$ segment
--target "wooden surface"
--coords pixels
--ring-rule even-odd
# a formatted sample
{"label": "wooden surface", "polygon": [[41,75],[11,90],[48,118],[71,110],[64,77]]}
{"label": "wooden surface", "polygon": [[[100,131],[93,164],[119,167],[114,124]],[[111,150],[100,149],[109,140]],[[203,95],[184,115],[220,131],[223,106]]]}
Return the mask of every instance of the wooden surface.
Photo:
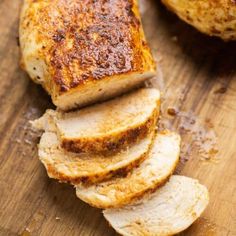
{"label": "wooden surface", "polygon": [[[227,236],[236,235],[236,79],[236,43],[224,43],[219,40],[206,37],[179,20],[165,9],[157,0],[141,0],[141,6],[144,26],[146,34],[154,54],[162,68],[164,84],[161,84],[169,98],[164,102],[170,106],[176,106],[180,110],[186,112],[192,111],[202,123],[211,121],[211,126],[218,138],[218,146],[217,161],[202,161],[198,150],[183,131],[184,144],[189,142],[191,149],[186,164],[179,167],[179,173],[197,178],[210,189],[210,204],[202,217],[181,235],[202,236],[208,235]],[[38,139],[30,129],[28,121],[39,117],[48,107],[52,107],[49,98],[41,88],[30,81],[28,77],[19,67],[19,48],[17,44],[18,28],[18,16],[21,0],[0,0],[0,111],[0,235],[50,235],[110,236],[115,234],[103,218],[100,211],[90,207],[76,198],[74,189],[66,184],[61,184],[48,178],[42,165],[37,158],[37,145]],[[172,119],[174,127],[178,127],[179,117]]]}

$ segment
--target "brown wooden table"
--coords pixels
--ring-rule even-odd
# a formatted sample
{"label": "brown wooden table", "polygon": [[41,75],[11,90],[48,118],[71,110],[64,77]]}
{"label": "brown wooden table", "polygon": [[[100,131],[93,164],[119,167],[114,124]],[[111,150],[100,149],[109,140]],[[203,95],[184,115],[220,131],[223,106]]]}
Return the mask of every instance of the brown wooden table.
{"label": "brown wooden table", "polygon": [[[236,235],[236,43],[225,43],[218,39],[210,38],[199,33],[170,13],[156,0],[141,0],[141,7],[145,31],[149,42],[162,70],[165,94],[169,94],[164,102],[169,107],[177,107],[180,112],[192,112],[203,126],[210,122],[212,129],[218,137],[217,147],[219,151],[213,159],[203,161],[197,147],[187,132],[182,132],[183,145],[189,145],[189,152],[181,154],[189,159],[179,167],[179,173],[197,178],[210,189],[210,204],[202,217],[182,235],[201,236],[209,235],[226,236]],[[37,148],[38,138],[31,130],[28,121],[37,118],[44,112],[46,108],[53,107],[48,96],[41,88],[30,81],[28,77],[19,67],[18,25],[19,11],[22,1],[18,0],[0,0],[0,162],[0,235],[36,235],[51,236],[78,235],[83,236],[94,235],[109,236],[115,234],[103,218],[100,211],[90,207],[76,198],[73,187],[49,179],[42,165],[37,158]],[[170,120],[175,128],[179,128],[180,117],[177,115]],[[166,116],[165,108],[162,116]]]}

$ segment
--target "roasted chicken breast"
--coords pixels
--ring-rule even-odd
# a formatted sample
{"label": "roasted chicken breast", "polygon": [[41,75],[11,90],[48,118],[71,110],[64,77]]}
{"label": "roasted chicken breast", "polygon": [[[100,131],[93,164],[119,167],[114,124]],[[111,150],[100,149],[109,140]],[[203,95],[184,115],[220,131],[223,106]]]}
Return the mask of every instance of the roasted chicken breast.
{"label": "roasted chicken breast", "polygon": [[183,20],[196,28],[200,31],[211,36],[216,36],[221,38],[226,41],[231,40],[236,40],[236,1],[232,0],[161,0],[168,8],[179,16]]}
{"label": "roasted chicken breast", "polygon": [[140,85],[143,81],[155,74],[155,64],[149,48],[147,45],[142,27],[138,9],[137,0],[49,0],[25,0],[21,15],[20,26],[20,42],[22,54],[22,66],[28,73],[33,80],[43,86],[51,96],[54,104],[60,109],[65,110],[83,106],[115,96]]}

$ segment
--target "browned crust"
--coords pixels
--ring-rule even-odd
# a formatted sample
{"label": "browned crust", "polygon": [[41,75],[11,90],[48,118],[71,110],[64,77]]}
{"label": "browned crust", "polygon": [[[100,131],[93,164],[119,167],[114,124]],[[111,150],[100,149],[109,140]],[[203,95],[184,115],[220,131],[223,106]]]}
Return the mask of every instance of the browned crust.
{"label": "browned crust", "polygon": [[74,185],[83,184],[84,186],[88,186],[92,184],[99,183],[99,182],[107,180],[115,176],[125,176],[134,168],[138,167],[147,157],[152,145],[154,139],[154,135],[153,135],[151,144],[149,146],[145,153],[144,153],[138,158],[130,163],[126,166],[123,166],[116,169],[114,169],[108,172],[104,171],[103,173],[96,174],[84,176],[73,177],[57,171],[53,165],[54,164],[48,163],[45,161],[41,160],[45,167],[47,171],[49,177],[59,180],[61,182],[69,183]]}
{"label": "browned crust", "polygon": [[[174,170],[170,173],[170,174],[166,176],[163,180],[157,183],[156,184],[156,185],[146,190],[145,190],[130,198],[128,198],[124,201],[123,201],[116,206],[115,207],[111,206],[108,207],[110,208],[118,208],[128,204],[132,204],[132,203],[141,199],[145,196],[144,195],[153,193],[159,188],[165,185],[166,181],[167,183],[170,177],[171,177],[174,172]],[[175,168],[174,169],[176,168],[177,164],[176,162]]]}
{"label": "browned crust", "polygon": [[[22,15],[21,29],[26,31],[30,29],[37,30],[37,37],[36,42],[44,42],[44,44],[38,53],[39,57],[43,59],[48,67],[49,78],[45,78],[44,86],[48,92],[52,95],[54,100],[59,96],[67,92],[71,92],[84,85],[114,76],[136,72],[143,73],[150,70],[155,70],[155,64],[146,42],[144,36],[136,0],[105,1],[79,0],[80,1],[62,0],[39,1],[29,0],[29,6]],[[49,14],[52,12],[57,14]]]}
{"label": "browned crust", "polygon": [[[174,172],[174,171],[176,168],[179,161],[179,157],[178,159],[173,166],[173,168],[171,172],[161,180],[153,184],[154,185],[144,190],[137,193],[133,196],[127,196],[112,204],[106,204],[108,203],[102,204],[98,203],[100,202],[93,203],[89,201],[87,201],[85,202],[94,207],[103,209],[114,208],[119,208],[123,206],[128,204],[132,204],[134,202],[139,200],[145,196],[146,194],[150,194],[154,192],[159,188],[161,187],[167,182]],[[84,200],[86,200],[85,198]]]}
{"label": "browned crust", "polygon": [[102,153],[107,155],[111,155],[111,154],[119,151],[126,148],[130,145],[136,143],[147,136],[149,134],[155,129],[157,121],[159,114],[160,101],[158,101],[157,106],[153,111],[150,117],[146,121],[141,124],[118,133],[107,135],[108,136],[89,138],[73,139],[69,139],[62,137],[61,140],[61,146],[68,151],[79,153],[81,152],[92,153]]}

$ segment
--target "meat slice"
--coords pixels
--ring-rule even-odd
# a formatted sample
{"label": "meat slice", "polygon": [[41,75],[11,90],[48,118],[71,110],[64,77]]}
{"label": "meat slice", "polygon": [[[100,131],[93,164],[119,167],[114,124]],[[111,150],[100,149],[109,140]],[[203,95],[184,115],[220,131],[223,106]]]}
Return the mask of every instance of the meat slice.
{"label": "meat slice", "polygon": [[77,186],[76,193],[79,198],[92,206],[100,208],[114,208],[131,203],[135,199],[142,197],[145,193],[152,192],[166,182],[173,172],[179,160],[180,144],[180,136],[174,133],[166,132],[165,133],[157,134],[152,147],[147,158],[142,163],[138,168],[134,168],[127,177],[118,177],[90,186]]}
{"label": "meat slice", "polygon": [[160,108],[160,94],[158,90],[154,89],[144,88],[130,93],[107,102],[78,110],[73,112],[63,113],[58,111],[48,110],[43,117],[33,123],[35,127],[36,125],[39,129],[48,130],[51,123],[57,133],[63,148],[69,151],[80,153],[80,152],[93,153],[113,153],[125,148],[144,138],[149,134],[153,132],[156,126]]}
{"label": "meat slice", "polygon": [[155,64],[149,48],[147,45],[141,23],[137,0],[129,0],[109,1],[99,0],[95,1],[87,0],[25,0],[21,15],[20,24],[20,43],[22,54],[22,66],[28,73],[33,80],[43,86],[51,96],[54,104],[62,110],[66,110],[87,105],[99,101],[114,97],[140,85],[145,80],[155,75]]}
{"label": "meat slice", "polygon": [[209,201],[208,190],[203,185],[199,184],[197,180],[182,176],[173,175],[167,184],[150,195],[141,200],[135,204],[126,206],[119,209],[108,209],[103,212],[104,216],[115,230],[120,234],[126,236],[143,236],[141,235],[150,236],[165,236],[174,235],[186,229],[200,216],[205,209]]}
{"label": "meat slice", "polygon": [[124,175],[132,169],[137,166],[146,158],[152,143],[154,134],[149,135],[136,144],[122,151],[111,156],[107,156],[92,154],[84,154],[86,153],[79,154],[68,152],[61,148],[58,138],[56,133],[47,131],[42,135],[38,149],[39,157],[46,169],[49,177],[56,179],[62,182],[68,182],[72,184],[83,184],[87,185],[93,183],[104,180],[116,175]]}

